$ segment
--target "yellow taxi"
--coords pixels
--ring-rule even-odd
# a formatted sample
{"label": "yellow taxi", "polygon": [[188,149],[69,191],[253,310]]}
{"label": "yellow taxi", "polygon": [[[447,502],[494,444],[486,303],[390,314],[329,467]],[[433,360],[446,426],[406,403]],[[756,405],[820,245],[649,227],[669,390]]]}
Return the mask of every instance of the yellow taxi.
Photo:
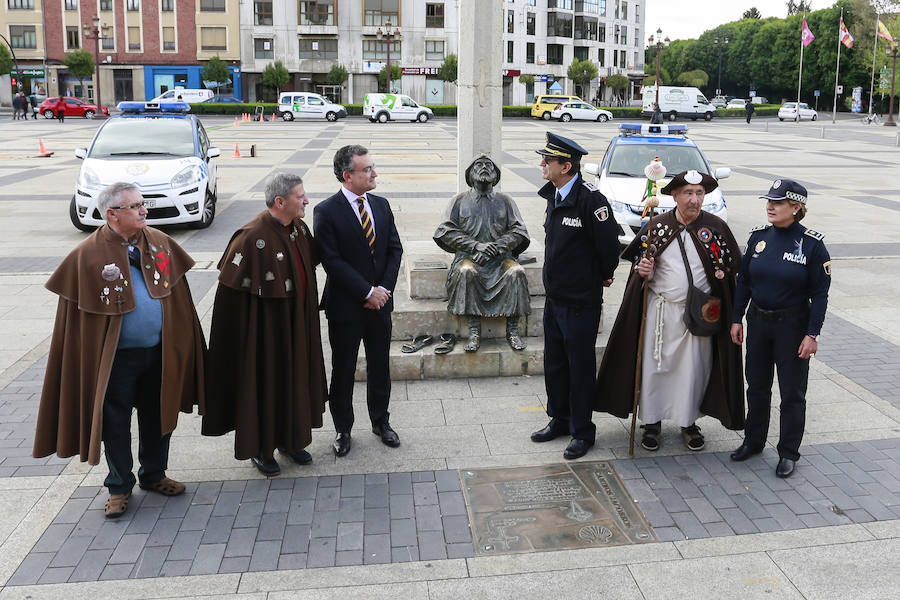
{"label": "yellow taxi", "polygon": [[579,102],[583,101],[579,97],[570,95],[546,94],[548,95],[540,95],[535,98],[531,111],[531,116],[541,118],[547,121],[551,119],[553,109],[558,105],[569,102]]}

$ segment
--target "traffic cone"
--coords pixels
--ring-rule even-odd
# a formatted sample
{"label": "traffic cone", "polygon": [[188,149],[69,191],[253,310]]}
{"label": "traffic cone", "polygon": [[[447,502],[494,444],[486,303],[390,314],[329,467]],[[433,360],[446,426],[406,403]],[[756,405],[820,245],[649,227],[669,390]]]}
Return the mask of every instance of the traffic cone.
{"label": "traffic cone", "polygon": [[273,112],[271,118],[271,122],[275,122],[276,120],[276,116],[275,112]]}
{"label": "traffic cone", "polygon": [[237,127],[239,125],[239,121],[237,116],[235,116],[234,126]]}
{"label": "traffic cone", "polygon": [[240,152],[238,142],[237,144],[236,142],[234,151],[233,158],[241,158],[241,154]]}
{"label": "traffic cone", "polygon": [[53,154],[53,152],[48,152],[42,140],[43,139],[39,139],[39,157],[51,157]]}

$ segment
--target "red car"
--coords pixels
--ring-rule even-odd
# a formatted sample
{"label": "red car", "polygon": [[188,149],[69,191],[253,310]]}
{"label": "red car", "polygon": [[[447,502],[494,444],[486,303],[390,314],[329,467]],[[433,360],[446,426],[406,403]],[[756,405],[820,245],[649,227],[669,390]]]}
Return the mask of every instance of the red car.
{"label": "red car", "polygon": [[[66,104],[65,116],[68,117],[76,116],[91,119],[98,111],[97,106],[86,102],[78,98],[72,97],[64,97]],[[56,105],[58,101],[58,97],[48,97],[40,105],[39,111],[45,118],[49,119],[56,118]],[[109,117],[109,109],[105,106],[101,106],[102,113]]]}

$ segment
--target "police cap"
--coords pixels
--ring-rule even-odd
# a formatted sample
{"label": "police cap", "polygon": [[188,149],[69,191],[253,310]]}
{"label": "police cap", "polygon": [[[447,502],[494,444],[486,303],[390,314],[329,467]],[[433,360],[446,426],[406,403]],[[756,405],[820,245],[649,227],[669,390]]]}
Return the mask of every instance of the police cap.
{"label": "police cap", "polygon": [[776,201],[791,200],[805,205],[807,201],[808,193],[805,187],[793,180],[789,179],[779,179],[774,181],[769,191],[766,195],[760,196],[761,199]]}
{"label": "police cap", "polygon": [[581,157],[588,154],[585,149],[575,142],[569,139],[547,131],[545,147],[536,151],[540,155],[572,161],[579,161]]}
{"label": "police cap", "polygon": [[709,175],[695,170],[687,170],[677,174],[666,186],[660,190],[664,194],[670,195],[676,190],[687,185],[702,185],[704,189],[705,193],[709,193],[718,187],[718,183],[716,179]]}

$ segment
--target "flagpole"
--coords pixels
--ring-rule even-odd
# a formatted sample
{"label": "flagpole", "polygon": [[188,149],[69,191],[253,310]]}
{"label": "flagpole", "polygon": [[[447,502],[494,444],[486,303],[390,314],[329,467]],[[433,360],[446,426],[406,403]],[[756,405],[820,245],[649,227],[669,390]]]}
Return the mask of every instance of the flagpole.
{"label": "flagpole", "polygon": [[873,111],[874,97],[874,81],[876,64],[876,60],[879,28],[877,27],[880,20],[880,15],[876,12],[875,35],[875,39],[873,51],[872,72],[870,87],[870,101],[868,114],[872,115]]}
{"label": "flagpole", "polygon": [[841,41],[842,31],[841,26],[843,23],[842,18],[843,12],[843,8],[841,8],[841,12],[839,24],[839,30],[837,38],[837,59],[835,79],[833,114],[832,121],[833,125],[836,121],[837,92],[838,88],[839,77],[840,59],[842,42]]}
{"label": "flagpole", "polygon": [[[799,125],[800,119],[800,102],[802,82],[803,56],[805,46],[803,42],[803,34],[802,36],[803,29],[801,29],[801,44],[800,63],[798,79],[798,88],[796,109],[797,111],[797,118],[795,122]],[[802,18],[805,20],[805,11]]]}

